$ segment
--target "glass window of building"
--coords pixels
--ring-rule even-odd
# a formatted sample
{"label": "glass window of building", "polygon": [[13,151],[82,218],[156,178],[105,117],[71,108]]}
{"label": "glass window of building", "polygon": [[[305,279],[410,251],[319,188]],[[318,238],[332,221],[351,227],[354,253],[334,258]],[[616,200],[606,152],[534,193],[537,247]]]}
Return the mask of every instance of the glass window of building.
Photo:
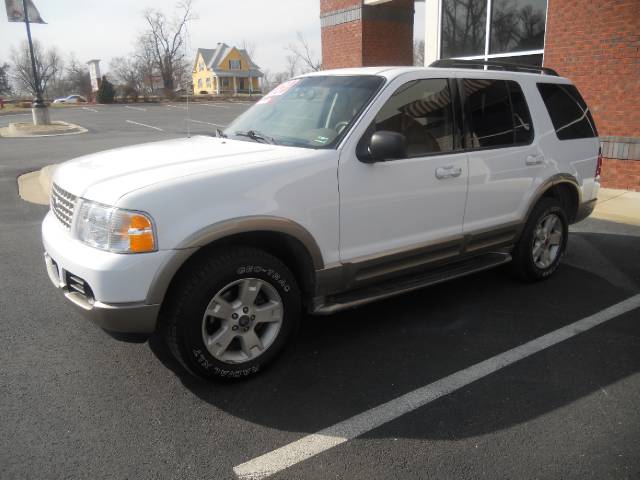
{"label": "glass window of building", "polygon": [[495,54],[517,52],[543,49],[544,44],[546,0],[493,0],[490,26],[491,32],[489,54]]}
{"label": "glass window of building", "polygon": [[541,65],[544,45],[547,0],[440,0],[440,58],[491,59],[500,59],[505,62]]}
{"label": "glass window of building", "polygon": [[476,1],[460,0],[442,0],[442,7],[441,54],[442,58],[483,55],[485,51],[486,25],[487,1],[483,0]]}

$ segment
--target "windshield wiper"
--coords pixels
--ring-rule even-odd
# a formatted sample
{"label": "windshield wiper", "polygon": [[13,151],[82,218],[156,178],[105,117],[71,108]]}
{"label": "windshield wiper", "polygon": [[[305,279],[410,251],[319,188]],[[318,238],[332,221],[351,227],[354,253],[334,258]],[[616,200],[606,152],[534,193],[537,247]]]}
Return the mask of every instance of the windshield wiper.
{"label": "windshield wiper", "polygon": [[216,128],[216,133],[218,137],[224,138],[228,138],[228,137],[221,128]]}
{"label": "windshield wiper", "polygon": [[274,138],[265,135],[257,131],[253,130],[246,131],[248,132],[236,131],[234,135],[239,136],[247,137],[257,142],[268,143],[268,144],[277,145],[277,143]]}

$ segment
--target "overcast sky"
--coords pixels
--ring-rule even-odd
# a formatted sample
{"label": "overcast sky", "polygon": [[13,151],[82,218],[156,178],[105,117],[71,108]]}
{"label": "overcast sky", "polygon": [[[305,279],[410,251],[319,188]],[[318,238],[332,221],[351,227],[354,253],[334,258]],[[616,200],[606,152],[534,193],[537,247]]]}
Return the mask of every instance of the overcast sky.
{"label": "overcast sky", "polygon": [[[296,31],[301,31],[319,58],[321,53],[320,40],[319,0],[194,0],[194,10],[198,17],[189,26],[190,50],[195,51],[198,47],[212,48],[219,42],[240,46],[243,39],[255,45],[255,61],[261,68],[276,72],[285,69],[285,47],[296,39]],[[149,6],[162,10],[168,14],[173,14],[176,0],[33,0],[48,25],[32,25],[32,36],[46,45],[56,45],[66,58],[72,51],[80,61],[85,61],[95,58],[101,59],[102,73],[108,71],[108,64],[111,58],[126,55],[133,50],[135,38],[144,30],[142,11]],[[0,0],[0,63],[8,61],[11,48],[17,46],[26,36],[24,24],[7,22],[3,1]],[[424,3],[416,3],[415,37],[423,37],[424,25]]]}

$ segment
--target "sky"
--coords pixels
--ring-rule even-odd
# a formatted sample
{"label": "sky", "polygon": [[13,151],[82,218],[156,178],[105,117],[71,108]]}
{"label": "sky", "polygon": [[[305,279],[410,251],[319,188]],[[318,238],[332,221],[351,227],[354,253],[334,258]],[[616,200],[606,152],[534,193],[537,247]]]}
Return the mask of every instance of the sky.
{"label": "sky", "polygon": [[[320,37],[319,0],[193,0],[193,8],[198,18],[190,22],[188,50],[191,57],[197,48],[214,48],[219,41],[241,47],[243,40],[255,45],[254,61],[263,69],[275,72],[285,70],[287,53],[285,47],[296,40],[296,32],[301,32],[318,58],[321,54]],[[134,50],[136,37],[145,30],[142,11],[149,6],[171,15],[175,10],[176,0],[33,0],[47,25],[32,24],[32,36],[46,46],[55,45],[66,59],[72,52],[81,62],[99,58],[102,73],[108,72],[108,64],[113,57],[126,56]],[[0,0],[0,64],[9,61],[11,47],[17,47],[26,36],[24,24],[7,22],[4,6]],[[424,38],[424,3],[416,3],[415,28],[415,38]]]}

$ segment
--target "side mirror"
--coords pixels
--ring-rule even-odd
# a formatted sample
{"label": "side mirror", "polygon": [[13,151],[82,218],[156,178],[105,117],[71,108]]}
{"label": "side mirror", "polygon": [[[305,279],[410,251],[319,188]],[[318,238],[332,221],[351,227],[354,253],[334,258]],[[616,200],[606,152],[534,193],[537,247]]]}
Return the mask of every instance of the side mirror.
{"label": "side mirror", "polygon": [[405,135],[395,132],[389,131],[379,131],[374,133],[371,137],[368,148],[369,158],[370,163],[389,160],[407,158],[406,143]]}

